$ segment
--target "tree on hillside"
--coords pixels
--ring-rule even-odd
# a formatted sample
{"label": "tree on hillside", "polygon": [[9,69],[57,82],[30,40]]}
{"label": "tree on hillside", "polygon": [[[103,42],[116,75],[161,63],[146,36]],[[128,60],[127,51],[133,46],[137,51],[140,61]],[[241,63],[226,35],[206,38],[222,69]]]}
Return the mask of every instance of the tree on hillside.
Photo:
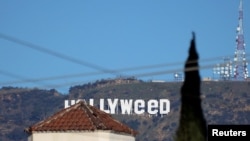
{"label": "tree on hillside", "polygon": [[206,121],[204,118],[201,105],[200,90],[200,82],[201,84],[198,68],[199,67],[198,62],[198,58],[199,58],[196,50],[195,41],[195,37],[193,33],[193,38],[190,45],[189,51],[189,55],[185,64],[185,79],[183,84],[181,88],[181,113],[180,117],[179,126],[176,132],[176,135],[175,140],[178,141],[205,141],[207,138],[207,128]]}

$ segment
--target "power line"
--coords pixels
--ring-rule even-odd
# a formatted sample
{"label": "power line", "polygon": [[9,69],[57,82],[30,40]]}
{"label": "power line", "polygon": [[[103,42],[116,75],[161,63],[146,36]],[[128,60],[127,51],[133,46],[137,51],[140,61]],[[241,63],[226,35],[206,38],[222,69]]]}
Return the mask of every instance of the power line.
{"label": "power line", "polygon": [[108,73],[114,75],[122,75],[117,72],[113,70],[107,69],[98,65],[93,64],[85,61],[80,60],[64,54],[50,50],[41,46],[33,44],[33,43],[26,41],[10,36],[6,35],[7,34],[0,33],[0,38],[4,39],[11,42],[18,44],[23,46],[28,47],[37,51],[45,53],[58,58],[71,62],[77,64],[94,69],[100,71],[104,73]]}
{"label": "power line", "polygon": [[[20,77],[17,75],[9,73],[5,71],[0,71],[3,75],[10,76],[14,78],[17,78],[21,80],[5,82],[0,82],[0,85],[9,85],[19,83],[36,82],[41,81],[52,80],[56,80],[61,79],[78,77],[85,76],[90,76],[102,74],[106,73],[104,72],[91,72],[75,74],[71,74],[65,75],[48,77],[38,78],[28,79],[24,79],[24,77]],[[165,63],[150,65],[134,67],[131,67],[119,69],[115,69],[114,71],[117,72],[124,72],[140,70],[153,69],[165,67],[171,67],[175,66],[182,65],[185,63],[183,62],[175,62],[171,63]],[[212,57],[214,58],[201,59],[200,62],[205,63],[216,60],[216,61],[222,58],[223,57]],[[192,62],[188,62],[188,63],[192,63],[195,61],[190,61]],[[179,72],[181,70],[175,70]],[[142,75],[138,74],[136,75],[140,76]],[[226,55],[229,57],[230,57],[230,55]],[[232,54],[231,56],[233,57]]]}
{"label": "power line", "polygon": [[[198,67],[192,67],[185,69],[180,69],[182,68],[169,70],[157,71],[153,72],[145,73],[134,74],[133,76],[137,78],[138,77],[145,77],[155,75],[174,74],[173,73],[177,72],[192,71],[197,70],[201,70],[211,68],[215,65],[213,64],[209,64],[211,65],[207,65]],[[90,81],[77,81],[75,82],[71,82],[56,84],[49,85],[45,85],[42,87],[47,87],[55,89],[58,88],[68,86],[76,85],[80,83],[86,83]],[[5,74],[9,74],[7,75],[11,74],[7,72],[7,73],[0,70],[0,73]],[[16,91],[15,89],[14,91],[3,92],[6,93],[16,92]],[[18,75],[12,74],[10,75],[16,77]],[[18,91],[19,93],[19,90]]]}
{"label": "power line", "polygon": [[[192,71],[196,70],[200,70],[210,68],[214,66],[214,64],[209,64],[211,65],[207,65],[198,67],[192,67],[185,69],[180,69],[182,68],[176,69],[167,70],[157,71],[145,73],[140,73],[131,75],[131,76],[135,76],[133,77],[138,78],[150,76],[163,75],[168,74],[172,74],[176,72]],[[49,87],[58,88],[71,85],[71,86],[76,84],[83,83],[83,81],[79,81],[75,82],[71,82],[58,84],[56,84]],[[86,83],[88,82],[86,81],[85,81]]]}
{"label": "power line", "polygon": [[[0,85],[9,85],[19,83],[36,82],[40,81],[53,80],[57,80],[61,79],[70,78],[86,76],[91,76],[95,75],[104,74],[104,72],[86,72],[88,73],[71,74],[66,74],[58,76],[46,77],[41,78],[25,79],[21,79],[16,81],[4,82],[0,82]],[[171,67],[175,66],[182,65],[185,63],[183,62],[176,62],[172,63],[164,63],[152,65],[142,66],[135,67],[131,67],[119,69],[115,69],[116,72],[124,72],[140,70],[153,69],[167,67]],[[220,59],[222,57],[213,57],[215,58],[202,59],[201,62],[207,62]],[[7,72],[3,73],[1,74],[4,74],[5,76],[6,73]],[[193,61],[191,62],[187,62],[189,63],[193,63]],[[0,72],[1,73],[1,70]]]}
{"label": "power line", "polygon": [[[1,70],[0,69],[0,74],[8,76],[13,78],[17,78],[21,80],[17,81],[16,82],[16,83],[33,82],[38,82],[46,80],[59,79],[75,77],[82,76],[96,75],[104,73],[105,72],[93,72],[77,74],[66,75],[50,77],[45,78],[29,79],[25,79],[25,77],[15,74]],[[168,69],[160,71],[157,71],[145,73],[141,73],[130,75],[136,78],[138,78],[150,76],[161,75],[168,74],[172,74],[176,72],[180,72],[196,70],[200,70],[204,69],[213,68],[215,64],[213,62],[212,64],[202,65],[199,66],[201,67],[194,67],[183,70],[182,68],[174,69]],[[153,65],[134,67],[126,68],[115,70],[118,71],[124,71],[141,70],[150,69],[160,67],[158,68],[169,66],[173,66],[182,65],[182,67],[184,63],[177,62],[175,63],[166,63]],[[54,88],[58,88],[66,86],[73,85],[81,83],[83,83],[83,81],[78,81],[76,82],[72,82],[56,84],[50,84],[44,85],[41,87]],[[221,57],[215,57],[213,58],[203,59],[203,62],[207,62],[206,63],[210,61],[221,59]],[[193,63],[197,61],[198,60],[196,60],[188,62],[189,63]],[[0,83],[0,85],[4,84],[8,84],[6,82],[4,83]],[[86,80],[85,84],[87,82]]]}
{"label": "power line", "polygon": [[[20,80],[5,82],[0,82],[0,85],[8,85],[20,83],[35,82],[41,81],[52,80],[56,80],[68,78],[72,78],[76,77],[87,76],[93,75],[104,74],[101,72],[90,72],[88,73],[81,73],[77,74],[63,75],[58,76],[46,77],[41,78],[25,79]],[[1,70],[0,72],[1,74]]]}
{"label": "power line", "polygon": [[[88,76],[101,74],[106,73],[115,74],[117,77],[117,75],[122,76],[124,76],[117,72],[125,72],[139,70],[153,69],[157,68],[166,67],[171,67],[184,64],[184,60],[183,62],[167,63],[153,65],[134,67],[126,68],[113,70],[107,69],[97,65],[80,60],[67,55],[56,52],[32,43],[15,38],[4,34],[0,33],[0,38],[10,41],[35,50],[38,51],[45,53],[58,58],[78,64],[86,67],[86,66],[99,71],[100,72],[92,72],[76,74],[58,76],[46,77],[44,78],[26,79],[24,77],[20,77],[19,75],[14,74],[4,71],[0,70],[0,74],[20,79],[18,81],[6,82],[4,82],[0,83],[0,85],[12,84],[17,83],[34,82],[38,82],[48,80],[53,80],[69,78],[77,77],[82,76]],[[160,75],[178,72],[184,71],[181,69],[174,69],[172,70],[166,70],[154,72],[142,73],[135,74],[129,76],[139,77],[143,77],[156,75]],[[205,63],[215,60],[221,59],[221,57],[213,57],[215,58],[210,58],[201,60],[200,62]],[[207,65],[199,68],[199,69],[204,69],[207,68],[214,67],[215,64],[211,65]],[[194,63],[192,62],[194,61],[190,62],[188,63]],[[192,68],[194,69],[198,69],[198,68]],[[233,55],[229,55],[227,56],[231,56]],[[48,85],[46,86],[50,86],[52,85]],[[58,86],[60,85],[59,83]]]}
{"label": "power line", "polygon": [[[24,81],[28,82],[26,81],[31,79],[26,79],[28,78],[17,74],[15,74],[7,71],[1,70],[0,70],[0,74],[7,76],[12,78],[19,79],[20,82],[26,82]],[[49,86],[51,84],[45,84],[40,81],[36,81],[38,82],[34,82],[32,83],[37,83],[37,84],[45,86]],[[0,85],[5,85],[4,83],[2,84],[0,82]]]}
{"label": "power line", "polygon": [[[210,65],[200,66],[202,67],[196,67],[188,68],[185,70],[181,69],[183,68],[174,69],[168,70],[170,69],[159,71],[149,72],[145,73],[141,73],[130,75],[137,78],[138,78],[150,76],[162,75],[167,74],[172,74],[176,72],[180,72],[196,70],[200,70],[204,69],[211,68],[215,65],[214,64]],[[79,81],[75,82],[71,82],[58,84],[47,85],[42,86],[44,87],[51,87],[49,88],[61,87],[76,84],[82,83],[84,81]],[[19,81],[15,81],[19,83],[28,82],[35,82],[47,79],[50,79],[48,78],[41,78],[39,79],[22,79]],[[84,75],[91,75],[101,73],[99,72],[94,72],[90,73],[87,73],[71,75],[65,76],[68,77]],[[54,77],[49,78],[52,79],[50,78],[56,79],[61,79],[65,77],[63,76],[58,76]],[[3,71],[0,70],[0,73],[6,75],[4,74],[8,74],[8,71],[7,73]],[[5,85],[9,83],[0,83],[2,86],[3,84]],[[18,76],[16,75],[11,75],[14,76]]]}

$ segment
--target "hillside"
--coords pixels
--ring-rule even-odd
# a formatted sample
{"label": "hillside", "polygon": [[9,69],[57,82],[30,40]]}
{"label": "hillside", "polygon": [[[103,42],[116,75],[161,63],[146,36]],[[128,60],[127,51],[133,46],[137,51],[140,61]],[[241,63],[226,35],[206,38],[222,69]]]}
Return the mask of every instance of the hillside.
{"label": "hillside", "polygon": [[57,111],[63,107],[63,100],[66,98],[55,90],[45,90],[33,89],[21,88],[5,87],[0,90],[0,141],[27,141],[27,136],[23,130],[27,127],[43,119]]}
{"label": "hillside", "polygon": [[[133,79],[125,80],[102,80],[92,84],[87,84],[71,87],[68,95],[63,95],[54,90],[46,90],[6,87],[0,89],[0,104],[1,108],[0,113],[0,140],[13,141],[27,140],[27,136],[23,131],[23,129],[43,119],[64,107],[64,100],[88,99],[92,98],[97,101],[101,98],[108,99],[106,98],[133,99],[133,100],[142,99],[146,101],[150,99],[170,99],[170,112],[166,115],[150,115],[146,113],[142,115],[127,115],[117,114],[112,116],[120,121],[127,124],[131,127],[140,132],[136,138],[137,141],[170,141],[173,136],[178,125],[180,104],[180,87],[182,86],[182,82],[168,82],[164,83],[144,82]],[[250,122],[249,115],[250,117],[250,82],[240,82],[224,81],[220,82],[210,81],[202,82],[201,89],[203,103],[202,103],[204,114],[208,124],[249,124]]]}

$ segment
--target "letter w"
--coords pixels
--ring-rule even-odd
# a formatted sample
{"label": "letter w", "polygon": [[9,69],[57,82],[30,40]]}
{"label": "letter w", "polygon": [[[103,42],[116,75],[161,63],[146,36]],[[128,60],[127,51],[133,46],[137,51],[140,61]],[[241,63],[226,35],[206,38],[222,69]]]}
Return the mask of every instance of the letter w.
{"label": "letter w", "polygon": [[131,114],[132,111],[131,111],[133,100],[132,99],[128,100],[130,101],[121,99],[120,101],[122,114],[127,114],[125,113],[130,114]]}

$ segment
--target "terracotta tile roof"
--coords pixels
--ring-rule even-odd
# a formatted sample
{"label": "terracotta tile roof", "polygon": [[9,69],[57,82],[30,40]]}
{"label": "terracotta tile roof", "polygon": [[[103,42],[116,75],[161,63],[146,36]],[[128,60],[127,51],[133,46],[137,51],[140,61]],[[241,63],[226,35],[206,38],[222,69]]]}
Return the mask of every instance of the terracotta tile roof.
{"label": "terracotta tile roof", "polygon": [[48,118],[26,129],[25,129],[28,133],[32,133],[34,131],[81,131],[86,130],[90,131],[101,130],[110,130],[116,132],[124,133],[133,135],[134,137],[137,133],[137,132],[125,125],[118,121],[114,119],[108,114],[100,110],[93,106],[91,106],[82,101],[81,102],[60,111]]}

